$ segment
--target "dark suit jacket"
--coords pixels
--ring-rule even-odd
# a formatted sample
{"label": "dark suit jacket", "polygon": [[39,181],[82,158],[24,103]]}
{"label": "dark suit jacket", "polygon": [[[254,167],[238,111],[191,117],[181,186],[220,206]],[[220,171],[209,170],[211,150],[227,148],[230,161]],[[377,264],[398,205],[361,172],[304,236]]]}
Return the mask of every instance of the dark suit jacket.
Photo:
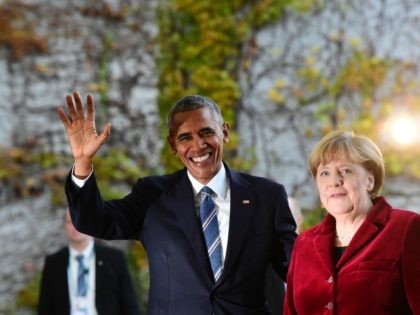
{"label": "dark suit jacket", "polygon": [[94,176],[90,177],[83,188],[79,188],[72,183],[70,176],[67,181],[66,190],[72,219],[75,225],[81,232],[105,239],[138,239],[142,241],[148,254],[150,273],[150,285],[148,314],[193,315],[228,314],[240,315],[251,314],[260,315],[269,313],[265,302],[264,285],[264,277],[267,265],[270,260],[280,274],[285,277],[292,247],[295,237],[295,223],[289,208],[285,191],[282,186],[269,180],[235,172],[226,167],[231,189],[231,203],[230,224],[226,257],[222,274],[216,283],[214,283],[201,228],[194,204],[193,190],[185,169],[170,175],[146,177],[138,180],[130,194],[120,200],[102,201]]}
{"label": "dark suit jacket", "polygon": [[284,314],[315,315],[320,314],[355,315],[391,315],[420,314],[420,216],[414,212],[392,209],[383,197],[376,199],[372,209],[336,265],[333,262],[333,252],[335,228],[335,221],[333,217],[328,215],[321,224],[300,234],[296,241],[289,273]]}
{"label": "dark suit jacket", "polygon": [[283,315],[283,310],[285,294],[285,282],[279,276],[275,271],[273,267],[269,263],[266,273],[265,293],[267,302],[272,315]]}
{"label": "dark suit jacket", "polygon": [[[139,307],[125,260],[124,255],[120,250],[95,244],[96,290],[95,302],[98,315],[140,315]],[[69,249],[66,247],[46,258],[42,275],[38,308],[38,315],[66,315],[70,314],[70,305],[67,275],[67,271],[69,259]]]}

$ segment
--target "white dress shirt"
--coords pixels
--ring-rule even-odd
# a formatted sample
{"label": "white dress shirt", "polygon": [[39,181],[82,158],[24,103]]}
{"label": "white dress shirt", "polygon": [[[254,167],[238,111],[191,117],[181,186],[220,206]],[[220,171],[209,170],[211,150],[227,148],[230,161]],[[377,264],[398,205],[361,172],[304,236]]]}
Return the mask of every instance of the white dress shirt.
{"label": "white dress shirt", "polygon": [[198,213],[199,205],[201,201],[200,190],[205,186],[211,188],[214,193],[211,197],[215,203],[221,241],[222,253],[222,264],[224,264],[225,259],[228,240],[229,231],[230,213],[230,188],[224,165],[222,163],[222,166],[218,173],[210,180],[210,182],[204,185],[199,182],[188,172],[188,176],[192,184],[195,198],[195,205]]}
{"label": "white dress shirt", "polygon": [[[71,311],[70,315],[97,315],[95,303],[95,254],[93,249],[94,245],[93,239],[89,244],[85,250],[81,252],[77,251],[69,245],[69,261],[67,273],[70,298]],[[77,296],[78,261],[75,257],[79,255],[84,255],[84,265],[86,272],[87,294],[85,298],[81,299]],[[86,306],[86,312],[82,312],[78,309],[77,305],[81,303]]]}

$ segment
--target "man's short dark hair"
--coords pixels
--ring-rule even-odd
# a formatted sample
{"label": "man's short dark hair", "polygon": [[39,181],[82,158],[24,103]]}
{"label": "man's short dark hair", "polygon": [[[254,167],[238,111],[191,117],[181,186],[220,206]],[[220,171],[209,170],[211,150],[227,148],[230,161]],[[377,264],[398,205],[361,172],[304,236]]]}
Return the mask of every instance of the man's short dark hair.
{"label": "man's short dark hair", "polygon": [[167,121],[168,130],[171,131],[174,118],[175,114],[181,112],[185,112],[205,107],[209,108],[212,112],[217,122],[221,125],[223,124],[223,118],[219,107],[216,102],[209,98],[204,96],[198,95],[190,95],[184,97],[180,99],[174,104],[169,112],[168,116]]}

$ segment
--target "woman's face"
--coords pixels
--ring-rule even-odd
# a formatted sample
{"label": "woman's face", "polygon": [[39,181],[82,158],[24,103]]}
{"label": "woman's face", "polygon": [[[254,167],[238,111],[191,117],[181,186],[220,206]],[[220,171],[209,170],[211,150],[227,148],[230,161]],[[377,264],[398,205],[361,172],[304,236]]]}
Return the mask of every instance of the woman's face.
{"label": "woman's face", "polygon": [[345,159],[336,159],[324,164],[318,166],[316,177],[316,182],[322,204],[330,214],[335,217],[341,215],[349,213],[360,213],[367,212],[370,208],[372,204],[369,193],[374,187],[374,177],[372,173],[367,171],[362,165],[351,162]]}

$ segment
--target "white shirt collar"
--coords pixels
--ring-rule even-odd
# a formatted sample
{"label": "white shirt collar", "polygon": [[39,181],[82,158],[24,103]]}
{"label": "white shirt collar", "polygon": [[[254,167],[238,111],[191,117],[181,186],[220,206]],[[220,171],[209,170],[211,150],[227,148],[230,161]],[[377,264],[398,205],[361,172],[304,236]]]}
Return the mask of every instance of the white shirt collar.
{"label": "white shirt collar", "polygon": [[217,196],[225,200],[228,188],[228,180],[225,168],[222,162],[222,165],[220,169],[214,177],[205,185],[204,185],[198,181],[188,172],[187,173],[193,187],[194,193],[194,195],[197,195],[201,190],[204,186],[206,186],[210,188],[215,192]]}
{"label": "white shirt collar", "polygon": [[93,252],[93,250],[94,242],[92,238],[89,242],[88,246],[81,252],[78,251],[69,245],[70,256],[72,257],[76,257],[76,256],[81,254],[83,255],[85,259],[89,259],[91,256]]}

